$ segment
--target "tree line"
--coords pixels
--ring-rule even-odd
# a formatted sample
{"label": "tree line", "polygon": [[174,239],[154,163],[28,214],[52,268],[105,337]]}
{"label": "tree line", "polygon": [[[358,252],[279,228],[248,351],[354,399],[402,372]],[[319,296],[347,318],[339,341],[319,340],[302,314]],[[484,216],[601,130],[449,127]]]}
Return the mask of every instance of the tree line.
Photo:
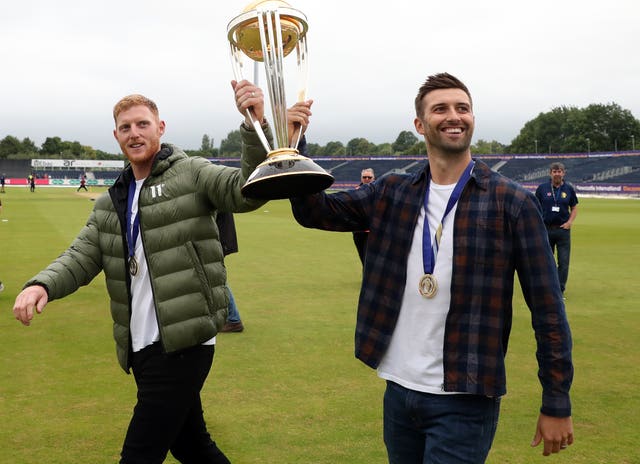
{"label": "tree line", "polygon": [[122,159],[122,155],[111,154],[82,144],[77,141],[64,141],[59,137],[47,137],[40,147],[37,147],[33,141],[29,138],[25,138],[21,140],[14,136],[9,135],[0,140],[0,159],[62,158],[65,159],[95,159],[99,160]]}
{"label": "tree line", "polygon": [[[640,145],[640,121],[633,116],[631,112],[615,103],[605,104],[592,104],[584,108],[561,106],[540,114],[526,123],[509,145],[494,140],[490,141],[479,140],[470,148],[473,154],[573,153],[635,150],[636,136]],[[393,142],[375,144],[364,138],[353,138],[345,144],[334,140],[324,145],[308,143],[308,154],[312,156],[376,156],[426,155],[426,144],[411,131],[401,131]],[[104,159],[121,159],[122,154],[111,154],[76,142],[64,141],[57,137],[48,137],[39,148],[28,138],[21,140],[9,135],[0,141],[0,158],[22,159],[27,158]],[[239,157],[241,152],[241,138],[239,129],[228,133],[216,149],[213,145],[213,138],[206,134],[202,138],[200,148],[196,150],[185,150],[187,154],[208,157]]]}

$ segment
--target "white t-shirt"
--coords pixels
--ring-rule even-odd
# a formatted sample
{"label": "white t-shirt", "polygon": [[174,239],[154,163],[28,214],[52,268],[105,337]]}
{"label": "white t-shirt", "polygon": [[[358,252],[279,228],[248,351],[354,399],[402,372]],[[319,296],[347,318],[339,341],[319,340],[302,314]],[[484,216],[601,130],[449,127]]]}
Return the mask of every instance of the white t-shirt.
{"label": "white t-shirt", "polygon": [[[132,340],[132,348],[134,353],[159,340],[159,331],[150,279],[142,241],[140,233],[136,239],[134,255],[138,265],[138,269],[136,275],[131,277],[132,312],[130,324],[130,329]],[[135,217],[138,211],[138,201],[140,192],[145,179],[136,180],[136,188],[132,204],[131,219],[129,226],[132,230]],[[203,344],[210,345],[215,344],[215,336]]]}
{"label": "white t-shirt", "polygon": [[[430,393],[445,394],[443,387],[444,378],[443,355],[445,325],[451,298],[450,292],[452,269],[453,245],[453,224],[457,203],[447,215],[444,222],[439,250],[436,257],[433,275],[436,279],[438,288],[434,298],[425,298],[418,291],[419,281],[424,274],[422,249],[425,208],[422,208],[416,225],[407,264],[407,280],[398,320],[388,348],[377,370],[379,377],[392,381],[412,390]],[[428,222],[432,245],[434,242],[435,232],[441,220],[455,185],[437,185],[430,181],[428,207]]]}

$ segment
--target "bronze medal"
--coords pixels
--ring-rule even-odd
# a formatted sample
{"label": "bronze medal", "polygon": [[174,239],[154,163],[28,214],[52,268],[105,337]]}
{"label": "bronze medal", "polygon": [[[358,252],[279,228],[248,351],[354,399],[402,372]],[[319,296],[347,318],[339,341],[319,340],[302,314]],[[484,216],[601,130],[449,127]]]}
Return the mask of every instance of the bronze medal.
{"label": "bronze medal", "polygon": [[132,276],[134,276],[137,274],[138,270],[138,264],[136,259],[135,256],[131,256],[129,260],[129,271]]}
{"label": "bronze medal", "polygon": [[435,278],[432,274],[424,274],[420,280],[418,288],[419,292],[423,297],[428,298],[432,298],[437,292],[437,282]]}

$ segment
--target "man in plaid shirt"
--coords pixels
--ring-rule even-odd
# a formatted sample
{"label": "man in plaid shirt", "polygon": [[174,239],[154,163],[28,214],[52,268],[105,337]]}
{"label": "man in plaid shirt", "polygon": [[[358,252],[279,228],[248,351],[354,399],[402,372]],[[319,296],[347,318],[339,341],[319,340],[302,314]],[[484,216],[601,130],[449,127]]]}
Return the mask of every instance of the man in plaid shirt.
{"label": "man in plaid shirt", "polygon": [[537,200],[530,192],[471,157],[470,148],[474,125],[471,96],[466,86],[454,76],[444,73],[428,77],[416,97],[415,129],[425,138],[429,162],[424,170],[414,175],[389,174],[356,190],[328,194],[324,193],[290,199],[296,220],[303,226],[335,231],[370,230],[359,302],[355,341],[355,355],[387,381],[384,403],[384,437],[390,463],[484,463],[497,427],[500,397],[506,393],[505,358],[512,319],[512,300],[516,270],[531,316],[537,344],[538,376],[542,385],[542,404],[532,446],[544,441],[543,455],[555,454],[574,442],[569,391],[573,376],[571,337],[555,265]]}

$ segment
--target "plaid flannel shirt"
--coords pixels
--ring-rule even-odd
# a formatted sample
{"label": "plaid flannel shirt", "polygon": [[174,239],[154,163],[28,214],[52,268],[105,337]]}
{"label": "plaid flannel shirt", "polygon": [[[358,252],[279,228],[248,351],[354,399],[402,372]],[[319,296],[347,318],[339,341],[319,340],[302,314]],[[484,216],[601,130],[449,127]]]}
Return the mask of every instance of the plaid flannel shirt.
{"label": "plaid flannel shirt", "polygon": [[[471,180],[467,183],[458,202],[454,223],[454,243],[450,309],[446,320],[444,350],[444,390],[498,397],[506,393],[505,358],[511,328],[514,276],[517,271],[524,298],[530,310],[537,344],[538,376],[543,388],[541,413],[558,417],[571,416],[569,392],[573,376],[572,341],[557,274],[557,270],[536,197],[516,183],[493,171],[481,161],[476,161]],[[389,174],[358,189],[329,194],[323,193],[290,199],[295,219],[303,226],[334,231],[370,230],[358,308],[355,340],[355,356],[373,369],[377,367],[388,346],[397,321],[406,281],[406,266],[414,230],[423,203],[428,176],[428,167],[414,175]]]}

